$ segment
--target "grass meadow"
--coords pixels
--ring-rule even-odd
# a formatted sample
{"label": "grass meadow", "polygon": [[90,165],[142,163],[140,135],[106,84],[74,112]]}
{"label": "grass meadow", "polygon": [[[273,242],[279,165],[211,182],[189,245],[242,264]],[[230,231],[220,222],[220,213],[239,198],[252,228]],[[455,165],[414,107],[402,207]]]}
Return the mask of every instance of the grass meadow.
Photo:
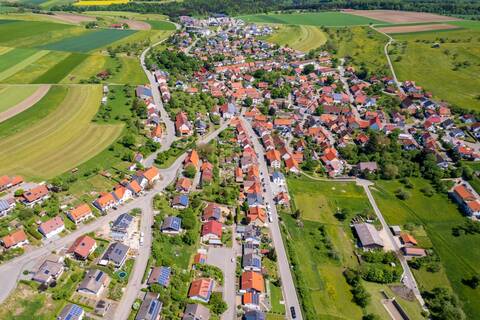
{"label": "grass meadow", "polygon": [[414,187],[410,192],[411,196],[408,200],[402,201],[397,199],[393,193],[402,185],[395,181],[377,181],[374,194],[377,203],[388,223],[403,226],[408,223],[420,226],[425,230],[424,236],[417,235],[422,244],[428,247],[428,243],[423,242],[426,234],[435,252],[439,255],[443,270],[437,273],[430,273],[423,271],[417,279],[421,288],[428,289],[435,287],[443,287],[452,288],[459,297],[463,304],[463,308],[469,318],[474,319],[480,311],[480,306],[477,302],[480,298],[480,292],[464,285],[461,282],[462,278],[468,277],[478,273],[478,267],[480,260],[480,251],[471,249],[480,247],[480,235],[463,235],[456,237],[452,235],[452,228],[463,224],[465,220],[454,203],[445,194],[436,194],[431,197],[426,197],[420,190],[429,182],[419,179],[411,179]]}
{"label": "grass meadow", "polygon": [[314,49],[324,44],[327,39],[325,33],[318,27],[314,26],[292,25],[280,25],[276,26],[277,30],[271,35],[265,38],[267,41],[278,44],[282,46],[287,46],[297,50],[307,52],[312,49]]}
{"label": "grass meadow", "polygon": [[385,22],[358,16],[348,14],[340,12],[313,12],[311,13],[287,13],[277,14],[273,13],[269,14],[261,14],[241,16],[239,17],[247,22],[262,23],[285,24],[307,25],[320,26],[331,26],[338,27],[343,26],[366,25],[373,23],[385,23]]}
{"label": "grass meadow", "polygon": [[[303,226],[299,227],[294,219],[288,213],[281,216],[287,230],[287,236],[294,244],[297,254],[301,274],[308,285],[309,299],[314,307],[319,319],[360,319],[364,312],[373,312],[386,319],[388,315],[381,304],[380,298],[373,299],[364,311],[352,301],[353,297],[342,273],[345,267],[357,268],[358,262],[354,254],[354,242],[348,219],[344,222],[340,222],[333,215],[339,209],[349,209],[353,214],[371,210],[368,200],[362,189],[353,183],[342,183],[323,181],[315,181],[305,177],[288,179],[289,190],[296,208],[300,209]],[[328,251],[322,244],[322,240],[318,233],[319,228],[324,228],[333,248],[336,253],[337,259],[333,259],[328,256]],[[405,305],[410,312],[409,316],[413,319],[420,319],[420,307],[415,302],[411,302],[398,298],[400,304]],[[388,290],[387,286],[371,284],[369,292],[372,296],[379,297],[380,289]]]}
{"label": "grass meadow", "polygon": [[[395,70],[400,80],[414,80],[428,91],[432,92],[435,98],[443,100],[465,109],[480,110],[479,90],[480,86],[480,63],[480,29],[464,29],[437,33],[433,32],[396,35],[393,37],[401,43],[392,55]],[[433,47],[433,43],[439,43],[439,47]]]}
{"label": "grass meadow", "polygon": [[[22,130],[4,137],[0,142],[0,147],[4,151],[0,156],[0,172],[11,174],[20,174],[30,179],[40,180],[50,178],[71,169],[93,157],[117,139],[123,128],[121,124],[103,125],[98,125],[91,122],[99,107],[101,96],[101,86],[85,85],[83,86],[71,86],[60,89],[64,94],[63,99],[59,98],[59,104],[47,115],[32,125],[27,120]],[[9,121],[0,124],[0,130],[8,130]],[[48,93],[40,102],[47,101],[52,104]],[[15,123],[16,117],[10,119]]]}

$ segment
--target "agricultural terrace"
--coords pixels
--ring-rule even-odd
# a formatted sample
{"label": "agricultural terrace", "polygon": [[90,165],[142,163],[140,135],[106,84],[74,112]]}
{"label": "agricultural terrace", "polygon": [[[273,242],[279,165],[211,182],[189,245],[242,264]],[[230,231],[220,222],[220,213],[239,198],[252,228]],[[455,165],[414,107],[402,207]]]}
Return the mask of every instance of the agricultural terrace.
{"label": "agricultural terrace", "polygon": [[480,311],[480,306],[478,302],[480,298],[480,292],[462,284],[462,280],[478,273],[478,266],[480,262],[480,251],[471,249],[480,247],[480,234],[462,234],[456,237],[452,233],[452,228],[464,225],[465,221],[455,204],[444,194],[435,194],[429,198],[421,191],[430,188],[427,181],[419,179],[410,179],[414,189],[407,190],[412,196],[406,200],[399,200],[395,195],[395,190],[404,186],[396,181],[377,181],[374,187],[376,201],[385,218],[389,224],[396,225],[411,229],[413,234],[419,242],[419,246],[432,247],[440,259],[441,269],[435,272],[427,272],[423,266],[419,271],[415,271],[421,289],[432,289],[432,287],[451,287],[458,296],[462,304],[468,320],[476,318]]}
{"label": "agricultural terrace", "polygon": [[239,17],[247,22],[260,23],[285,24],[320,26],[329,26],[334,27],[363,25],[385,23],[385,22],[364,17],[352,15],[340,12],[313,12],[311,13],[290,13],[276,14],[274,13],[266,14],[248,15]]}
{"label": "agricultural terrace", "polygon": [[390,53],[399,80],[415,80],[417,84],[432,92],[435,98],[444,100],[465,109],[480,110],[479,92],[480,84],[480,66],[478,62],[480,58],[480,30],[470,29],[448,31],[404,34],[393,35],[398,43],[390,49]]}
{"label": "agricultural terrace", "polygon": [[[354,254],[354,245],[353,236],[349,226],[350,219],[360,213],[372,213],[368,200],[361,187],[357,186],[353,183],[344,183],[324,181],[316,181],[305,177],[288,179],[289,190],[296,209],[300,209],[302,222],[300,226],[290,214],[282,214],[282,219],[286,227],[286,236],[295,253],[294,259],[302,262],[297,264],[298,272],[302,280],[297,279],[297,283],[306,286],[306,293],[303,298],[305,304],[310,304],[319,319],[360,319],[364,312],[377,314],[383,319],[390,318],[381,302],[380,290],[384,290],[391,296],[395,296],[387,285],[381,285],[362,281],[367,291],[371,294],[372,298],[365,311],[352,301],[351,287],[347,283],[342,273],[345,268],[358,268],[358,262]],[[412,319],[420,319],[421,308],[417,303],[397,297],[398,302],[405,308]],[[349,215],[343,222],[337,219],[334,215],[339,209],[348,209]]]}
{"label": "agricultural terrace", "polygon": [[[100,152],[113,142],[121,133],[123,125],[98,125],[91,122],[99,107],[102,93],[101,86],[83,85],[85,86],[75,86],[53,87],[49,93],[39,102],[44,108],[46,104],[55,105],[48,114],[30,125],[31,118],[22,113],[0,125],[0,147],[3,151],[0,157],[0,173],[5,174],[20,174],[32,179],[44,179],[53,177],[74,167],[91,158]],[[30,114],[34,117],[35,106],[27,111],[33,110]],[[7,134],[10,128],[17,129],[11,134]]]}
{"label": "agricultural terrace", "polygon": [[306,52],[319,47],[327,41],[325,33],[320,28],[315,26],[293,25],[277,25],[273,34],[265,38],[265,40],[283,46],[287,46],[297,50]]}
{"label": "agricultural terrace", "polygon": [[1,113],[15,106],[29,97],[37,90],[39,86],[32,85],[32,86],[0,86],[0,113]]}

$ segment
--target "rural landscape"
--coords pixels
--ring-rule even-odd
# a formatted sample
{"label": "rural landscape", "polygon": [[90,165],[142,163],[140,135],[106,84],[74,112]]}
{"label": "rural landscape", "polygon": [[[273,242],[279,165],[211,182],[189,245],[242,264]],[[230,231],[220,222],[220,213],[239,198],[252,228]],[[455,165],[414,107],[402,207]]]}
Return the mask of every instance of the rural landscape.
{"label": "rural landscape", "polygon": [[0,260],[0,319],[117,320],[278,320],[282,319],[441,320],[477,319],[480,312],[480,252],[480,41],[480,2],[461,0],[350,1],[192,0],[177,1],[109,0],[0,0]]}

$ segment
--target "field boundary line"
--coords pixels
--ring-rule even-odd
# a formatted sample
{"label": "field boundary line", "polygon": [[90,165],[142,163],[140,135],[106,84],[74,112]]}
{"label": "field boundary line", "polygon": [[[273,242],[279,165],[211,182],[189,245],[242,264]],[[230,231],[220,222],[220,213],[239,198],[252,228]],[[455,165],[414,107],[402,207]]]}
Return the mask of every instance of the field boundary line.
{"label": "field boundary line", "polygon": [[4,80],[24,69],[29,65],[35,62],[50,52],[47,50],[42,50],[40,51],[35,53],[29,57],[22,61],[14,65],[0,73],[0,81]]}

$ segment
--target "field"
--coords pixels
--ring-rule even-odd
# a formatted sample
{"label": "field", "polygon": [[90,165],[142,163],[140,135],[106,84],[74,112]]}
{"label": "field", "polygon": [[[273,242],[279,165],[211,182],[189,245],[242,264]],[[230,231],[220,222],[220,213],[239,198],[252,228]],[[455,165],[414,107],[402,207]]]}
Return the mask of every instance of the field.
{"label": "field", "polygon": [[283,46],[287,46],[297,50],[307,52],[312,49],[314,49],[322,45],[326,42],[326,36],[324,32],[318,27],[314,26],[292,25],[278,25],[274,33],[264,39],[268,41]]}
{"label": "field", "polygon": [[22,41],[34,38],[42,41],[36,42],[39,44],[43,42],[51,36],[51,33],[62,33],[66,30],[65,36],[69,31],[67,30],[75,28],[73,26],[65,24],[45,22],[25,21],[15,21],[13,22],[0,24],[0,43],[5,46],[22,46]]}
{"label": "field", "polygon": [[129,0],[81,0],[79,1],[74,3],[75,6],[106,6],[114,4],[125,4],[129,2]]}
{"label": "field", "polygon": [[367,18],[386,22],[395,24],[404,23],[412,23],[435,22],[439,22],[459,20],[459,19],[453,17],[443,16],[436,14],[427,13],[421,12],[397,11],[393,10],[344,10],[344,12],[354,15]]}
{"label": "field", "polygon": [[[478,266],[480,262],[480,251],[471,249],[480,247],[480,235],[463,235],[456,237],[452,235],[452,228],[461,225],[465,221],[455,204],[448,199],[447,195],[437,194],[430,198],[424,196],[420,189],[429,183],[419,179],[411,179],[415,189],[409,190],[411,197],[405,201],[398,200],[393,192],[402,185],[396,181],[382,181],[376,182],[374,196],[379,207],[389,224],[396,224],[403,226],[408,223],[415,225],[423,226],[427,235],[443,266],[441,272],[431,273],[426,277],[417,279],[421,288],[430,288],[434,285],[447,288],[451,286],[462,302],[468,319],[475,319],[480,311],[480,306],[477,302],[480,298],[480,292],[464,285],[461,282],[462,278],[471,276],[478,273]],[[448,276],[448,281],[444,275]],[[424,271],[424,275],[428,273]]]}
{"label": "field", "polygon": [[146,22],[150,24],[153,30],[174,30],[176,29],[175,25],[170,22],[166,21],[150,20],[146,20]]}
{"label": "field", "polygon": [[132,30],[125,30],[103,29],[105,30],[94,31],[90,31],[78,36],[74,37],[67,38],[59,41],[48,44],[42,47],[44,49],[62,51],[84,52],[88,52],[95,49],[108,45],[116,41],[129,36],[136,32]]}
{"label": "field", "polygon": [[464,28],[476,30],[480,30],[480,21],[472,21],[466,20],[462,20],[460,21],[453,21],[448,24],[450,24],[458,26]]}
{"label": "field", "polygon": [[[480,79],[478,75],[480,71],[480,34],[480,30],[464,29],[440,32],[431,32],[395,35],[395,39],[399,42],[398,48],[393,50],[392,59],[399,80],[414,80],[428,91],[432,92],[435,98],[443,100],[465,109],[480,110],[479,90],[480,86]],[[438,43],[439,48],[432,45]]]}
{"label": "field", "polygon": [[34,80],[33,83],[38,83],[42,84],[49,83],[58,83],[69,74],[69,72],[88,57],[87,55],[78,53],[72,53],[67,57],[59,62],[51,68],[46,72]]}
{"label": "field", "polygon": [[[348,221],[340,222],[333,215],[339,209],[348,209],[354,214],[367,210],[371,211],[368,201],[361,188],[352,183],[341,183],[318,181],[302,178],[288,179],[289,189],[296,207],[301,210],[301,217],[303,221],[303,227],[299,227],[293,218],[288,213],[281,216],[287,228],[288,236],[293,243],[299,263],[299,270],[308,286],[309,297],[305,298],[311,301],[319,319],[358,319],[362,317],[363,310],[352,302],[352,293],[342,274],[345,267],[357,267],[358,263],[353,253],[354,244]],[[338,258],[334,260],[328,256],[328,250],[322,243],[322,238],[317,235],[320,228],[324,228],[327,236],[330,240]],[[375,313],[387,320],[388,316],[379,298],[371,301],[366,311]],[[420,309],[417,304],[398,298],[399,302],[408,309],[411,319],[420,319]],[[371,295],[378,298],[380,289],[387,291],[389,287],[367,283]]]}
{"label": "field", "polygon": [[315,12],[313,13],[303,13],[281,14],[260,14],[243,16],[239,17],[247,22],[262,23],[287,24],[321,26],[330,26],[335,27],[344,26],[367,25],[371,23],[383,23],[382,21],[348,14],[340,12]]}
{"label": "field", "polygon": [[27,98],[33,94],[38,88],[38,86],[0,86],[0,113],[5,111],[13,107]]}
{"label": "field", "polygon": [[422,24],[418,25],[413,25],[393,26],[377,28],[380,32],[389,33],[387,34],[406,33],[419,32],[432,31],[449,30],[454,29],[458,29],[459,27],[454,25],[446,24]]}
{"label": "field", "polygon": [[[3,151],[0,157],[0,172],[4,174],[20,174],[26,177],[39,180],[53,177],[74,167],[91,158],[100,152],[115,140],[122,132],[122,125],[97,125],[90,122],[97,111],[101,96],[101,86],[93,86],[85,85],[70,87],[57,87],[61,91],[57,97],[59,104],[47,115],[33,124],[29,124],[28,118],[21,131],[17,130],[15,134],[8,134],[12,122],[7,121],[0,125],[0,133],[7,133],[0,143],[0,147]],[[50,93],[39,102],[51,104]],[[15,125],[19,123],[14,116],[12,120]],[[18,116],[26,117],[23,113]],[[29,111],[34,109],[34,105]]]}

